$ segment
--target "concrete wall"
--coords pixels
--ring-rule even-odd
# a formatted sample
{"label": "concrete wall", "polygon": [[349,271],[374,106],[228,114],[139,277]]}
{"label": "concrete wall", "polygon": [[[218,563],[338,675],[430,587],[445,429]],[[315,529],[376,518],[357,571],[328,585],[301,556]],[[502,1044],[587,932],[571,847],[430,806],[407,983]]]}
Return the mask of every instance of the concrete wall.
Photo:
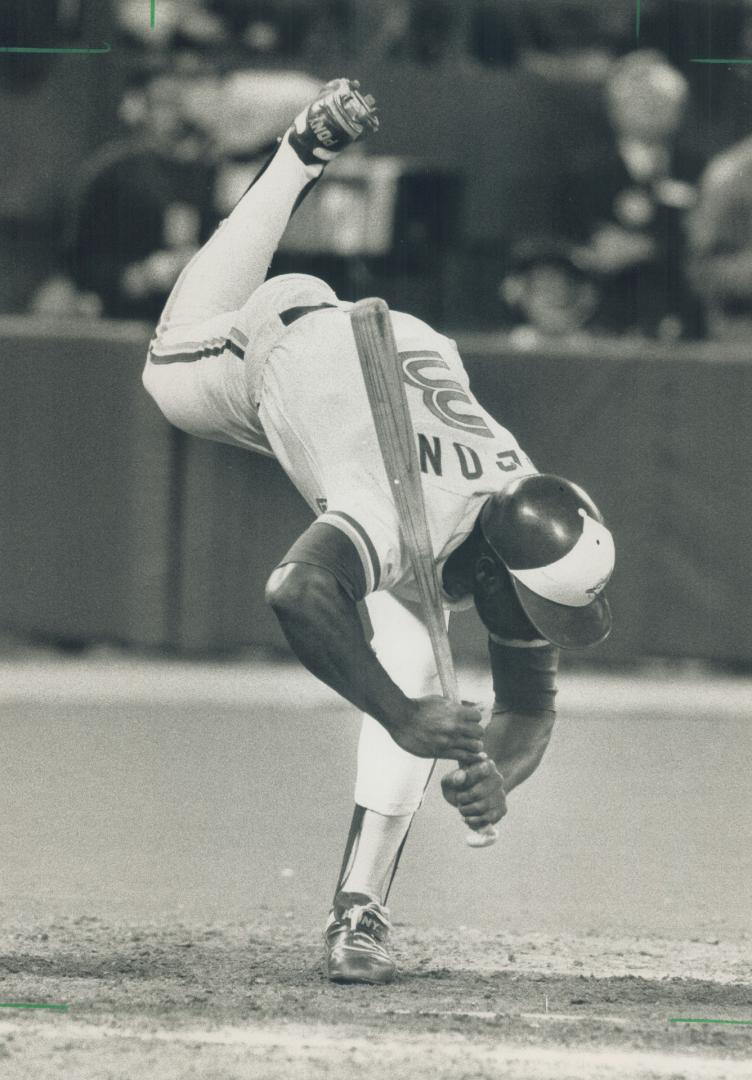
{"label": "concrete wall", "polygon": [[[309,512],[274,461],[218,444],[204,443],[171,430],[141,387],[140,374],[148,336],[144,327],[112,324],[89,328],[18,320],[0,321],[0,626],[13,632],[72,641],[111,641],[203,651],[283,644],[281,634],[262,600],[263,582],[271,569],[311,518]],[[554,350],[538,354],[514,352],[498,338],[476,336],[459,341],[477,397],[516,435],[541,470],[558,472],[582,484],[601,506],[617,538],[618,566],[610,590],[616,625],[611,639],[594,654],[607,660],[656,655],[752,659],[752,612],[748,599],[752,567],[752,506],[746,488],[752,440],[746,414],[752,395],[752,366],[745,357],[695,347],[664,350],[595,343],[587,354]],[[452,632],[461,655],[477,657],[486,649],[477,619],[471,615],[458,618]]]}

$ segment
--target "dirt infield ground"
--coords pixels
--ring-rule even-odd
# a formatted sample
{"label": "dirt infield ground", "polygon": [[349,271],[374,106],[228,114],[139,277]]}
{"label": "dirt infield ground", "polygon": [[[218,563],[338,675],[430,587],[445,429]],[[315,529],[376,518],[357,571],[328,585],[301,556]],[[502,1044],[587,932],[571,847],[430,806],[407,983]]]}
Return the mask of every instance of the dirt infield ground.
{"label": "dirt infield ground", "polygon": [[488,853],[467,851],[451,814],[434,791],[420,815],[391,899],[401,980],[386,988],[334,987],[321,976],[320,933],[347,823],[356,729],[345,708],[301,673],[239,665],[151,664],[103,656],[76,662],[37,657],[0,660],[4,747],[0,768],[0,863],[1,867],[0,1004],[66,1005],[66,1010],[0,1009],[0,1077],[85,1080],[280,1079],[450,1080],[752,1077],[752,1005],[752,948],[748,925],[752,851],[750,682],[698,677],[569,677],[562,693],[560,730],[540,774],[515,796],[499,846]]}
{"label": "dirt infield ground", "polygon": [[[752,987],[741,979],[744,963],[739,950],[654,940],[464,934],[398,928],[401,980],[390,988],[334,987],[321,976],[319,936],[276,921],[242,924],[114,925],[89,916],[5,933],[2,944],[0,988],[16,1000],[71,1003],[67,1013],[14,1013],[0,1019],[0,1070],[7,1077],[67,1076],[83,1080],[197,1077],[308,1080],[313,1077],[418,1078],[555,1077],[738,1078],[752,1076],[752,1030],[744,1025],[672,1024],[669,1020],[686,1016],[750,1018]],[[693,970],[695,976],[668,977],[666,970]]]}

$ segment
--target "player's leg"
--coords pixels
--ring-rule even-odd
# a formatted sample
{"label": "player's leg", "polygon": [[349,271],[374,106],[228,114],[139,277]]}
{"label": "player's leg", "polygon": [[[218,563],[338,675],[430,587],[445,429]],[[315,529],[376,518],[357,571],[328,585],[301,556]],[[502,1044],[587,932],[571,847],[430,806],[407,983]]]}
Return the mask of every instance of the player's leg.
{"label": "player's leg", "polygon": [[[385,947],[389,928],[388,911],[383,907],[401,850],[414,815],[420,806],[433,765],[432,761],[409,754],[400,748],[376,721],[364,715],[359,745],[354,812],[335,899],[327,930],[329,977],[337,981],[386,982],[395,976],[395,966]],[[373,645],[383,666],[398,685],[412,698],[441,692],[428,633],[416,610],[400,603],[388,594],[378,593],[368,598],[368,608],[374,630]]]}
{"label": "player's leg", "polygon": [[328,84],[317,99],[299,115],[280,141],[280,145],[231,213],[184,271],[167,303],[160,324],[159,332],[241,308],[265,279],[271,260],[294,210],[330,160],[369,130],[378,127],[373,99],[360,94],[357,83],[339,78]]}
{"label": "player's leg", "polygon": [[336,296],[322,281],[299,274],[275,279],[259,292],[274,252],[295,207],[329,161],[368,130],[378,127],[373,100],[360,94],[356,84],[341,79],[327,85],[319,98],[303,111],[282,138],[280,146],[228,218],[183,271],[168,300],[150,348],[142,380],[168,421],[191,434],[271,454],[253,399],[249,398],[248,379],[260,370],[264,358],[263,351],[284,328],[277,313],[300,303],[316,303],[308,298],[324,290],[328,301],[336,302]]}

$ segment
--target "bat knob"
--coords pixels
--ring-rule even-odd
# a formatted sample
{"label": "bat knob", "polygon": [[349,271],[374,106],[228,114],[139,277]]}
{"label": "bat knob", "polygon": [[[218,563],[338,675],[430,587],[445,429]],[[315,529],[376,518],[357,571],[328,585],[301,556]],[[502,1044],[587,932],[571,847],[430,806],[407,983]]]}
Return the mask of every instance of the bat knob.
{"label": "bat knob", "polygon": [[479,831],[469,830],[466,834],[466,845],[472,848],[481,848],[491,846],[497,841],[499,834],[497,829],[492,825],[488,825]]}

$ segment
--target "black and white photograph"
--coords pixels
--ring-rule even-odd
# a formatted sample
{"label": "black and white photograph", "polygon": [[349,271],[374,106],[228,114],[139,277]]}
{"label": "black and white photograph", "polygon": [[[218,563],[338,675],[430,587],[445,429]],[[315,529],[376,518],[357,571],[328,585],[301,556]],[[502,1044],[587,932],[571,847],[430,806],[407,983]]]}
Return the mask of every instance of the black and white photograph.
{"label": "black and white photograph", "polygon": [[0,46],[0,1075],[11,1080],[752,1080],[752,0],[1,0]]}

